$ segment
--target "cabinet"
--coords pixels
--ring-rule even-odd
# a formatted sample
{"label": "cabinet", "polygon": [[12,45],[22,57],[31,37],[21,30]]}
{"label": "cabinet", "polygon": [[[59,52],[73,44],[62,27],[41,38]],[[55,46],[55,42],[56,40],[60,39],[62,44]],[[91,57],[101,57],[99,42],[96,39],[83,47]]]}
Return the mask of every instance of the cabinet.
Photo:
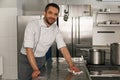
{"label": "cabinet", "polygon": [[112,11],[108,12],[97,12],[96,15],[96,19],[95,20],[96,26],[101,27],[120,27],[120,17],[119,19],[120,15],[120,11],[116,12],[117,11]]}

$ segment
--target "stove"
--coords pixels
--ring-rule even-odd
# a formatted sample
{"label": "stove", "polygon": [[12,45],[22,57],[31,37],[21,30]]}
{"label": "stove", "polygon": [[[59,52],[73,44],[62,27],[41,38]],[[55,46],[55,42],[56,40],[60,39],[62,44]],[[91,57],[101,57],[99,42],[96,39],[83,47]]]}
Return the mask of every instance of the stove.
{"label": "stove", "polygon": [[110,62],[105,62],[105,64],[103,65],[96,65],[98,64],[95,65],[87,64],[87,67],[90,74],[90,76],[95,77],[120,77],[120,65],[111,65]]}

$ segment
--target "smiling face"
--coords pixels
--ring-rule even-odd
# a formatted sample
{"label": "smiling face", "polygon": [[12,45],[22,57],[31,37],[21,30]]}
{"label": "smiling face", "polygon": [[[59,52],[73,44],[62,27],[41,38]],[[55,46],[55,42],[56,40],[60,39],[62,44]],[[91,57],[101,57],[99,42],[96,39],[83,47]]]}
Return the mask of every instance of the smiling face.
{"label": "smiling face", "polygon": [[44,12],[44,18],[45,22],[47,25],[48,26],[52,25],[57,19],[59,13],[58,9],[52,6],[49,6],[48,10]]}

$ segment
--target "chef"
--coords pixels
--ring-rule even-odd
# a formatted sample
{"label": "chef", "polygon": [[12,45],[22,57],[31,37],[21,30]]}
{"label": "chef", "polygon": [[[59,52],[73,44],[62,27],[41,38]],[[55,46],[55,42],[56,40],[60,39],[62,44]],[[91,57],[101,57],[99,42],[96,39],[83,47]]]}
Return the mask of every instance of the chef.
{"label": "chef", "polygon": [[19,80],[32,80],[32,78],[35,78],[39,76],[43,72],[41,72],[43,67],[45,66],[46,57],[45,56],[49,48],[50,48],[54,41],[57,43],[57,47],[61,52],[63,56],[66,60],[67,64],[68,63],[70,70],[77,72],[81,71],[76,67],[72,61],[70,54],[67,48],[60,31],[58,27],[55,23],[56,19],[57,20],[59,12],[59,6],[57,4],[53,3],[48,3],[50,4],[46,5],[44,13],[44,17],[40,20],[34,20],[29,23],[28,24],[26,27],[24,37],[23,45],[21,49],[21,53],[19,55],[19,71],[18,76]]}

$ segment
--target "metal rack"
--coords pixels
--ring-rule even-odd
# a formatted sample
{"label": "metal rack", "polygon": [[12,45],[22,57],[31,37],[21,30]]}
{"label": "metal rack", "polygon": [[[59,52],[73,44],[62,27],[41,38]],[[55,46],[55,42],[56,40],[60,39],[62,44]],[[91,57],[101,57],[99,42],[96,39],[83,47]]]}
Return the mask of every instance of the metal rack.
{"label": "metal rack", "polygon": [[[116,16],[120,15],[120,11],[106,11],[106,12],[103,11],[103,12],[98,12],[96,13],[96,20],[95,21],[96,26],[98,26],[98,27],[120,27],[120,19],[119,22],[113,24],[111,24],[109,20],[111,20],[115,18],[109,18],[112,17],[114,14]],[[104,17],[101,18],[101,19],[98,19],[99,18],[99,15],[102,15],[103,16],[104,15]],[[101,22],[100,20],[102,20]],[[105,19],[103,20],[103,19]],[[111,15],[112,15],[112,16]],[[116,19],[115,19],[116,20]],[[104,21],[105,20],[105,21]],[[107,23],[108,22],[108,23]]]}

